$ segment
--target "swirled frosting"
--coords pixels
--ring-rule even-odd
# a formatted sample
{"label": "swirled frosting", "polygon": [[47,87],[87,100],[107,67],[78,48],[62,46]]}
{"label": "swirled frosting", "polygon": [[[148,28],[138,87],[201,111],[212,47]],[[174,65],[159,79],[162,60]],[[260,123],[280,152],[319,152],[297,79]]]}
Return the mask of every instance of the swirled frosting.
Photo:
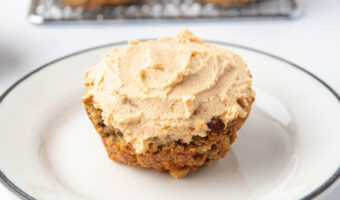
{"label": "swirled frosting", "polygon": [[150,141],[161,143],[179,140],[186,143],[190,142],[193,136],[206,136],[209,130],[207,123],[214,117],[218,117],[223,120],[225,124],[238,117],[244,117],[248,114],[237,101],[241,99],[248,99],[253,97],[254,93],[251,88],[251,76],[243,59],[237,55],[224,48],[220,48],[204,42],[185,28],[174,37],[168,37],[144,42],[130,41],[129,46],[115,49],[105,55],[104,59],[98,64],[88,70],[86,74],[85,83],[87,87],[83,100],[92,99],[94,107],[102,110],[102,117],[106,125],[113,126],[122,132],[126,141],[132,144],[137,153],[143,153],[148,147]]}

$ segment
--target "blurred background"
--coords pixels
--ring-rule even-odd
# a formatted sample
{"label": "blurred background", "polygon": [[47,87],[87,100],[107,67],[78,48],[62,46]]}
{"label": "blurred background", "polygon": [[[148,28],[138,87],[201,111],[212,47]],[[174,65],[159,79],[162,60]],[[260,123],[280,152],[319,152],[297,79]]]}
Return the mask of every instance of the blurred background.
{"label": "blurred background", "polygon": [[[87,48],[119,41],[133,39],[152,38],[175,35],[180,28],[188,28],[200,37],[207,39],[233,43],[250,47],[274,54],[298,65],[311,72],[326,82],[339,94],[340,90],[340,66],[339,62],[340,48],[340,0],[264,0],[258,2],[240,5],[221,5],[222,0],[202,0],[198,1],[190,0],[142,0],[138,2],[129,2],[133,0],[110,1],[111,4],[120,4],[113,7],[108,7],[94,1],[74,0],[54,0],[8,1],[2,0],[0,10],[0,95],[17,80],[34,69],[62,56]],[[333,187],[326,199],[340,199],[340,186]],[[0,184],[0,199],[17,199]]]}

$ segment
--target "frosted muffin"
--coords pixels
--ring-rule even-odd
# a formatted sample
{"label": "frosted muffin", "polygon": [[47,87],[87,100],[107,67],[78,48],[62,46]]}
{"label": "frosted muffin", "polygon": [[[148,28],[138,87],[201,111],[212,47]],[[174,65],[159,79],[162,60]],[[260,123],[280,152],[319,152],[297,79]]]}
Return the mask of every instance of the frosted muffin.
{"label": "frosted muffin", "polygon": [[106,148],[109,157],[115,161],[140,167],[153,168],[159,171],[169,171],[172,176],[176,178],[182,177],[191,171],[197,172],[199,167],[210,164],[214,161],[225,156],[236,137],[236,133],[245,121],[250,111],[255,94],[251,87],[252,79],[245,62],[241,57],[224,48],[217,47],[204,42],[185,28],[175,37],[169,37],[144,42],[130,41],[129,46],[115,49],[108,53],[99,63],[88,70],[85,77],[86,92],[82,100],[88,115],[101,138]]}
{"label": "frosted muffin", "polygon": [[209,3],[217,5],[226,7],[231,6],[241,5],[257,1],[258,0],[196,0],[203,3]]}
{"label": "frosted muffin", "polygon": [[134,3],[137,1],[135,0],[64,0],[64,4],[68,6],[75,7],[81,7],[93,9],[98,8],[105,6],[114,6],[122,4],[127,4]]}

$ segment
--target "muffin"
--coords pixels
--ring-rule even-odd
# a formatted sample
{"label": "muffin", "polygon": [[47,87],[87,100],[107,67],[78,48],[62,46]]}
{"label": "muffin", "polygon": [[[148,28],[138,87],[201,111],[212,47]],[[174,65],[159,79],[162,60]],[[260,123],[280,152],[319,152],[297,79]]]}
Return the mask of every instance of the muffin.
{"label": "muffin", "polygon": [[99,63],[88,70],[85,76],[86,91],[82,99],[87,113],[95,128],[99,134],[110,158],[115,161],[130,165],[148,168],[153,168],[160,172],[167,171],[175,178],[183,177],[191,171],[198,172],[198,168],[205,165],[209,165],[214,161],[224,157],[237,137],[236,133],[241,127],[249,115],[255,94],[251,87],[252,78],[245,62],[241,57],[224,48],[217,47],[203,41],[186,29],[182,29],[175,37],[168,37],[144,42],[130,41],[127,47],[117,48],[106,54],[104,58]]}
{"label": "muffin", "polygon": [[232,6],[241,5],[257,1],[258,0],[196,0],[202,3],[209,3],[221,6],[227,7]]}
{"label": "muffin", "polygon": [[122,4],[127,4],[134,3],[137,1],[135,0],[64,0],[64,4],[71,7],[81,7],[93,9],[99,8],[105,6],[114,6]]}

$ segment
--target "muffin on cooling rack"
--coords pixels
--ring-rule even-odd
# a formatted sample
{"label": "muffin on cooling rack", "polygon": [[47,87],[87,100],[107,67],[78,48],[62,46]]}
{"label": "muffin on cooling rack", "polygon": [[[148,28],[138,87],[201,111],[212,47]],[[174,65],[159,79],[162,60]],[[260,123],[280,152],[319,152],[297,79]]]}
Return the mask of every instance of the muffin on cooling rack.
{"label": "muffin on cooling rack", "polygon": [[[138,1],[136,0],[63,0],[65,5],[73,7],[81,7],[93,9],[98,8],[105,6],[114,6],[122,4],[128,4],[135,3]],[[248,3],[258,1],[256,0],[196,0],[203,3],[209,3],[221,6],[226,6],[240,5]]]}
{"label": "muffin on cooling rack", "polygon": [[98,8],[105,6],[114,6],[122,4],[127,4],[134,3],[137,1],[135,0],[63,0],[65,5],[73,7],[81,7],[93,9]]}
{"label": "muffin on cooling rack", "polygon": [[232,6],[241,5],[257,1],[259,0],[196,0],[203,3],[209,3],[221,6],[227,7]]}
{"label": "muffin on cooling rack", "polygon": [[255,94],[251,87],[251,75],[247,68],[244,59],[224,48],[217,47],[203,41],[184,28],[176,37],[168,37],[144,42],[130,41],[129,46],[115,49],[108,53],[103,60],[87,71],[85,80],[86,92],[82,99],[88,115],[101,138],[111,159],[125,164],[148,168],[153,168],[159,171],[169,171],[172,176],[176,178],[184,176],[191,171],[197,172],[199,167],[210,164],[214,161],[225,156],[237,136],[236,133],[245,121],[251,109]]}

